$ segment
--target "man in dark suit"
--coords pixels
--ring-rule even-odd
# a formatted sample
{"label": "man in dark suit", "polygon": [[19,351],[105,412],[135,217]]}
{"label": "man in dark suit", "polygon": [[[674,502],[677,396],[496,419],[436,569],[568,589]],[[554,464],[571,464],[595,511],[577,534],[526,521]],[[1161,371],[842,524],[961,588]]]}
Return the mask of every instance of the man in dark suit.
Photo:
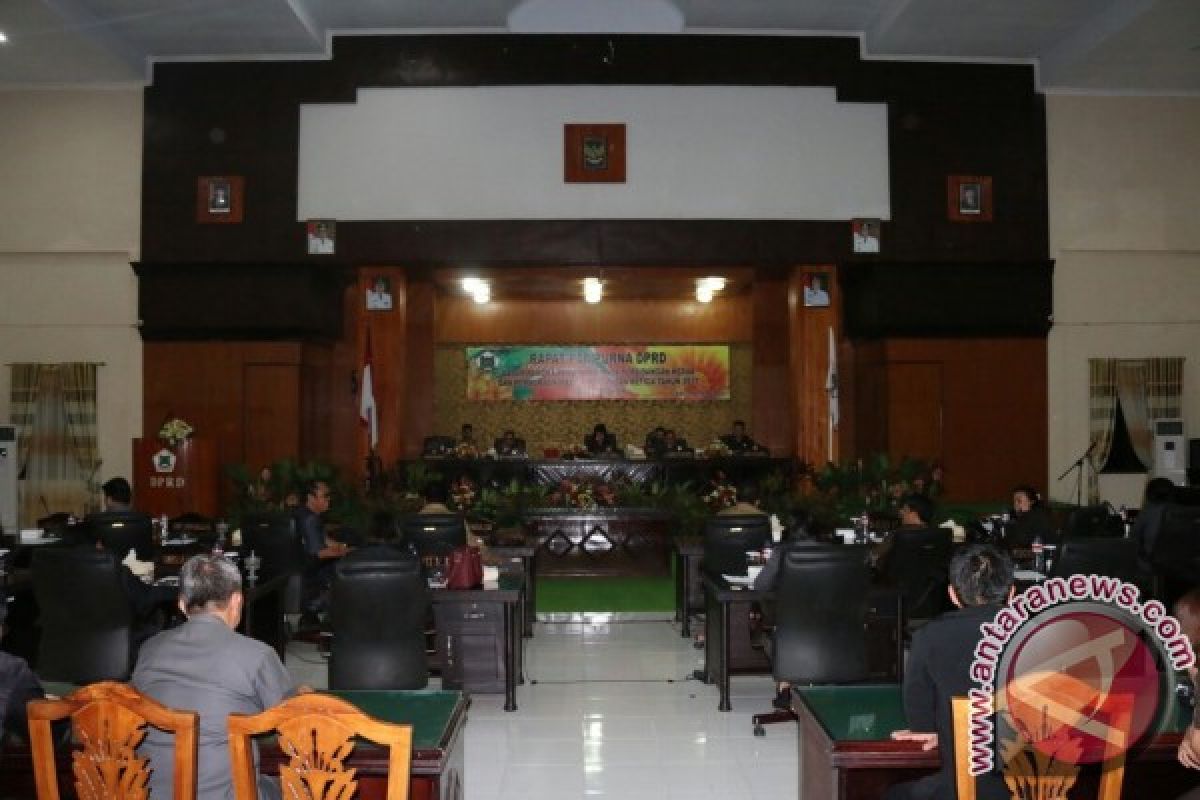
{"label": "man in dark suit", "polygon": [[[939,748],[941,764],[940,772],[915,781],[892,786],[884,796],[885,800],[952,800],[956,795],[951,697],[966,696],[972,685],[970,670],[982,623],[990,622],[1013,595],[1013,564],[1008,555],[989,545],[972,544],[958,551],[951,560],[949,596],[956,609],[940,616],[915,632],[905,673],[903,691],[905,714],[910,728],[893,732],[891,738],[920,741],[924,749]],[[990,773],[977,778],[977,796],[982,800],[1009,798],[1000,773]]]}
{"label": "man in dark suit", "polygon": [[746,432],[746,426],[744,420],[735,420],[732,427],[732,433],[720,436],[720,441],[734,454],[742,454],[760,451],[762,449]]}
{"label": "man in dark suit", "polygon": [[109,512],[128,511],[132,510],[132,497],[131,486],[125,478],[118,476],[110,479],[102,485],[102,489],[104,497],[104,511]]}
{"label": "man in dark suit", "polygon": [[676,433],[673,429],[667,429],[664,433],[662,447],[662,451],[664,455],[684,453],[692,453],[693,451],[685,439],[678,437]]}
{"label": "man in dark suit", "polygon": [[524,456],[526,453],[524,441],[515,437],[515,433],[513,429],[508,429],[503,432],[502,438],[496,440],[494,444],[497,456],[502,457],[513,457]]}
{"label": "man in dark suit", "polygon": [[615,434],[609,433],[603,423],[597,423],[592,432],[584,439],[584,445],[589,453],[596,455],[614,455],[619,451]]}

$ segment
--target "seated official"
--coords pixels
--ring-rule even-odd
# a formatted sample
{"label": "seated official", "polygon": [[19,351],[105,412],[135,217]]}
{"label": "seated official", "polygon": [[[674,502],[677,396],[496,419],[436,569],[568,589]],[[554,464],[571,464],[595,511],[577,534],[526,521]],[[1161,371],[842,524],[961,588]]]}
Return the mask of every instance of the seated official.
{"label": "seated official", "polygon": [[[940,615],[914,634],[904,677],[903,698],[908,729],[892,732],[892,739],[920,741],[924,750],[938,748],[941,764],[939,772],[916,781],[891,786],[884,796],[885,800],[951,799],[956,796],[951,698],[966,695],[972,687],[971,667],[982,624],[990,622],[1013,595],[1013,564],[1008,555],[990,545],[971,544],[958,551],[950,562],[948,595],[957,609]],[[997,800],[1010,797],[1000,773],[992,772],[976,778],[977,797],[981,800]]]}
{"label": "seated official", "polygon": [[118,476],[107,480],[102,486],[104,510],[113,512],[132,511],[132,493],[130,484],[125,478]]}
{"label": "seated official", "polygon": [[663,452],[663,446],[666,430],[663,426],[658,426],[646,435],[644,445],[644,451],[647,457],[655,458],[661,456]]}
{"label": "seated official", "polygon": [[302,504],[293,510],[297,533],[300,538],[307,562],[304,575],[303,598],[304,612],[310,618],[305,621],[312,623],[311,615],[326,609],[328,605],[328,594],[333,576],[332,569],[334,562],[348,551],[348,545],[332,540],[326,534],[321,516],[330,508],[331,491],[326,481],[312,480],[305,483],[303,489],[304,496]]}
{"label": "seated official", "polygon": [[758,444],[747,434],[745,422],[737,419],[733,424],[731,433],[721,436],[720,440],[734,455],[759,452],[763,452],[765,448]]}
{"label": "seated official", "polygon": [[898,538],[916,532],[932,531],[933,502],[928,498],[918,494],[909,494],[903,498],[899,509],[900,525],[889,537],[872,548],[870,560],[880,573],[886,573],[888,560]]}
{"label": "seated official", "polygon": [[758,485],[751,481],[745,481],[737,486],[736,490],[737,494],[736,503],[717,512],[717,516],[767,515],[759,506],[760,496]]}
{"label": "seated official", "polygon": [[1040,538],[1044,544],[1049,544],[1057,539],[1048,510],[1041,504],[1039,494],[1032,486],[1023,485],[1014,488],[1012,495],[1012,508],[1010,512],[1010,519],[1004,530],[1004,543],[1010,549],[1030,549],[1035,538]]}
{"label": "seated official", "polygon": [[[5,734],[13,734],[25,739],[29,736],[26,712],[27,702],[44,697],[44,691],[37,677],[30,668],[25,660],[0,650],[0,739]],[[7,604],[0,595],[0,640],[5,633],[7,614]]]}
{"label": "seated official", "polygon": [[597,423],[592,431],[584,440],[584,445],[588,452],[594,455],[616,455],[619,451],[615,434],[609,433],[604,423]]}
{"label": "seated official", "polygon": [[671,429],[667,429],[664,433],[664,437],[662,442],[661,455],[668,456],[674,454],[689,454],[694,452],[685,439],[678,437],[675,431]]}
{"label": "seated official", "polygon": [[503,432],[502,437],[495,440],[494,445],[495,452],[498,457],[522,457],[527,454],[525,441],[516,437],[515,433],[512,429],[508,429]]}
{"label": "seated official", "polygon": [[[156,636],[144,644],[131,680],[133,687],[170,708],[196,711],[199,715],[196,797],[203,800],[232,797],[232,773],[228,735],[228,718],[231,713],[256,714],[278,704],[298,691],[275,651],[269,645],[236,632],[244,604],[240,574],[233,564],[221,556],[197,555],[188,560],[181,569],[178,604],[188,621]],[[146,736],[137,753],[150,761],[149,796],[155,800],[172,797],[174,758],[174,736],[147,725]],[[258,776],[258,796],[264,800],[278,798],[281,794],[276,778]]]}

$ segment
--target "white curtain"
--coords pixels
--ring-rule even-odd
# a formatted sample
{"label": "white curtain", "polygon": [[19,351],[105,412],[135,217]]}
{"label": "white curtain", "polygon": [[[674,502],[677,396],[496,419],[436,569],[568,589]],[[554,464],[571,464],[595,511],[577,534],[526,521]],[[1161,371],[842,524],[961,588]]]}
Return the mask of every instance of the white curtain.
{"label": "white curtain", "polygon": [[1088,475],[1088,502],[1094,504],[1098,499],[1097,471],[1106,463],[1111,450],[1113,436],[1117,398],[1115,383],[1115,359],[1089,359],[1090,381],[1089,404],[1089,442],[1091,454]]}
{"label": "white curtain", "polygon": [[1145,361],[1117,361],[1115,369],[1116,390],[1133,450],[1141,463],[1148,469],[1153,466],[1153,435],[1147,400],[1147,366]]}
{"label": "white curtain", "polygon": [[22,466],[20,526],[33,527],[39,518],[53,512],[70,512],[81,515],[93,508],[93,487],[89,486],[99,465],[96,440],[96,364],[14,364],[12,368],[11,403],[13,422],[20,427]]}

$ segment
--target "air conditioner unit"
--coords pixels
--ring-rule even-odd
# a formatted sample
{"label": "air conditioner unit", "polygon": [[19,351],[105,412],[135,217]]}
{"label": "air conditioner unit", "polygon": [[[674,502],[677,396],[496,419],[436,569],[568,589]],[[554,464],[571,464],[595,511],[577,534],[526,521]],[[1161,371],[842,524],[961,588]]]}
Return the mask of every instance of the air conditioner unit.
{"label": "air conditioner unit", "polygon": [[1156,419],[1153,423],[1154,433],[1154,455],[1153,476],[1169,479],[1177,485],[1186,485],[1188,460],[1187,441],[1184,434],[1184,424],[1181,418]]}
{"label": "air conditioner unit", "polygon": [[15,534],[18,530],[18,477],[20,461],[18,454],[18,442],[17,429],[15,425],[0,424],[0,533]]}

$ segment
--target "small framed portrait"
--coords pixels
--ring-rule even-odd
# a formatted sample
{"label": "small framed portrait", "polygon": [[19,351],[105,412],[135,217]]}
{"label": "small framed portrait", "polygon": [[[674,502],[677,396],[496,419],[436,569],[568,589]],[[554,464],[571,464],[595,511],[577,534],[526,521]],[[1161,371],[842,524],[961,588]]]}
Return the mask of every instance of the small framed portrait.
{"label": "small framed portrait", "polygon": [[818,308],[830,306],[829,282],[830,278],[829,273],[821,272],[806,273],[803,277],[803,298],[805,307]]}
{"label": "small framed portrait", "polygon": [[311,255],[334,255],[336,248],[336,221],[327,219],[315,219],[306,221],[307,243],[307,252]]}
{"label": "small framed portrait", "polygon": [[366,309],[370,311],[390,311],[393,307],[393,299],[390,279],[385,276],[375,276],[366,290]]}
{"label": "small framed portrait", "polygon": [[993,217],[992,204],[992,178],[988,176],[953,175],[947,177],[947,206],[948,218],[955,222],[991,222]]}
{"label": "small framed portrait", "polygon": [[564,181],[570,183],[624,183],[626,179],[626,133],[624,124],[565,124],[564,129]]}
{"label": "small framed portrait", "polygon": [[243,218],[243,194],[244,180],[242,176],[203,176],[197,179],[196,202],[197,223],[240,223]]}
{"label": "small framed portrait", "polygon": [[852,224],[852,244],[854,253],[880,253],[880,241],[881,221],[877,219],[853,219]]}

